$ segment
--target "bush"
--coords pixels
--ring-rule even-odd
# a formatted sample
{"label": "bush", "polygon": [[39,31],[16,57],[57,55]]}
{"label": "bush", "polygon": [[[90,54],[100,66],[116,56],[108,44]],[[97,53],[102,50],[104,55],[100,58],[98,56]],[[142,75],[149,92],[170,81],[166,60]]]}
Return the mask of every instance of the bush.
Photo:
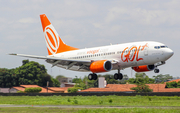
{"label": "bush", "polygon": [[79,89],[82,90],[82,88],[78,87],[71,87],[73,88],[68,88],[68,93],[76,93]]}
{"label": "bush", "polygon": [[43,90],[41,89],[43,88],[37,87],[31,87],[29,88],[25,88],[25,92],[30,93],[38,93]]}
{"label": "bush", "polygon": [[100,102],[99,100],[99,104],[103,104],[103,103],[102,99]]}
{"label": "bush", "polygon": [[112,99],[109,99],[109,103],[112,103],[113,102]]}
{"label": "bush", "polygon": [[149,90],[149,86],[144,84],[138,84],[137,87],[129,88],[132,90],[136,90],[134,91],[138,93],[147,92],[152,92],[154,90],[150,89]]}
{"label": "bush", "polygon": [[166,86],[168,88],[180,88],[180,82],[176,82],[174,81],[175,82],[170,82],[168,83],[167,81]]}
{"label": "bush", "polygon": [[25,93],[22,91],[17,91],[17,93]]}
{"label": "bush", "polygon": [[78,101],[76,100],[73,101],[74,104],[78,104]]}
{"label": "bush", "polygon": [[68,100],[66,101],[70,102],[72,101],[68,98]]}

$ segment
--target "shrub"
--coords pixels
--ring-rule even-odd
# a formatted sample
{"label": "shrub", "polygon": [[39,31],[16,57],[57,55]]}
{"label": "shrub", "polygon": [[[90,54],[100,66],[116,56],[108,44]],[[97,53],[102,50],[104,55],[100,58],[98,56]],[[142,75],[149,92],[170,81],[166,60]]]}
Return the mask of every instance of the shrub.
{"label": "shrub", "polygon": [[31,87],[29,88],[25,88],[25,92],[30,93],[38,93],[43,89],[39,87]]}
{"label": "shrub", "polygon": [[68,100],[66,101],[70,102],[72,101],[68,98]]}
{"label": "shrub", "polygon": [[73,88],[68,88],[68,93],[76,93],[79,89],[82,90],[82,88],[78,87],[71,87]]}
{"label": "shrub", "polygon": [[137,87],[130,88],[132,89],[130,90],[136,90],[134,91],[138,93],[147,92],[152,92],[153,90],[148,87],[150,86],[143,84],[138,84]]}
{"label": "shrub", "polygon": [[103,104],[103,103],[102,99],[100,102],[99,100],[99,104]]}
{"label": "shrub", "polygon": [[109,99],[109,103],[112,103],[113,102],[112,99]]}
{"label": "shrub", "polygon": [[22,91],[17,91],[17,93],[25,93]]}
{"label": "shrub", "polygon": [[78,104],[78,101],[76,100],[73,101],[74,104]]}
{"label": "shrub", "polygon": [[168,83],[167,81],[166,85],[166,88],[180,88],[180,81],[176,82],[175,81],[174,82],[170,82]]}

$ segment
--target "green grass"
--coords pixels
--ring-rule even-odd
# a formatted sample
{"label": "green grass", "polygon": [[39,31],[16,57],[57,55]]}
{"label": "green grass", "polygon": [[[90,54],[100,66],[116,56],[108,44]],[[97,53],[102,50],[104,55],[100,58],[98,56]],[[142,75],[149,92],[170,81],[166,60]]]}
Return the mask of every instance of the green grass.
{"label": "green grass", "polygon": [[180,108],[178,109],[179,108],[171,109],[160,109],[144,108],[124,108],[120,109],[116,108],[108,108],[110,109],[106,108],[100,109],[101,108],[97,109],[90,109],[82,108],[84,109],[74,108],[47,108],[31,107],[15,107],[11,108],[0,108],[0,112],[7,113],[11,112],[16,113],[16,112],[19,113],[47,113],[51,112],[56,113],[178,113],[180,112]]}
{"label": "green grass", "polygon": [[109,106],[180,106],[180,97],[176,96],[172,97],[164,96],[117,96],[113,95],[115,96],[0,96],[0,104],[6,104],[25,105],[90,105]]}

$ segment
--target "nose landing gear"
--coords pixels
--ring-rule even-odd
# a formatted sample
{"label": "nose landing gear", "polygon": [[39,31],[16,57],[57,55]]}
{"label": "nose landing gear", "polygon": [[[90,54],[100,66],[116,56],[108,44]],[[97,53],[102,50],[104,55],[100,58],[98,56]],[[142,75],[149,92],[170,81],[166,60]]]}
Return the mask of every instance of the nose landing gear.
{"label": "nose landing gear", "polygon": [[159,73],[159,69],[155,68],[154,71],[155,73]]}

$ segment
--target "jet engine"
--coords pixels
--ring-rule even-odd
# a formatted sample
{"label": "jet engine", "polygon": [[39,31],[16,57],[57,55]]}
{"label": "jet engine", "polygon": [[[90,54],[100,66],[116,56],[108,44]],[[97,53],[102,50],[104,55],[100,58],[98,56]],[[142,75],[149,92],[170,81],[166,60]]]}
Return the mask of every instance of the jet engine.
{"label": "jet engine", "polygon": [[131,68],[137,72],[142,72],[154,70],[155,66],[153,65],[144,65],[140,66],[134,67]]}
{"label": "jet engine", "polygon": [[91,63],[90,68],[91,72],[95,73],[102,72],[106,72],[111,70],[112,68],[112,63],[110,61],[106,60],[98,60],[100,61],[95,61]]}

